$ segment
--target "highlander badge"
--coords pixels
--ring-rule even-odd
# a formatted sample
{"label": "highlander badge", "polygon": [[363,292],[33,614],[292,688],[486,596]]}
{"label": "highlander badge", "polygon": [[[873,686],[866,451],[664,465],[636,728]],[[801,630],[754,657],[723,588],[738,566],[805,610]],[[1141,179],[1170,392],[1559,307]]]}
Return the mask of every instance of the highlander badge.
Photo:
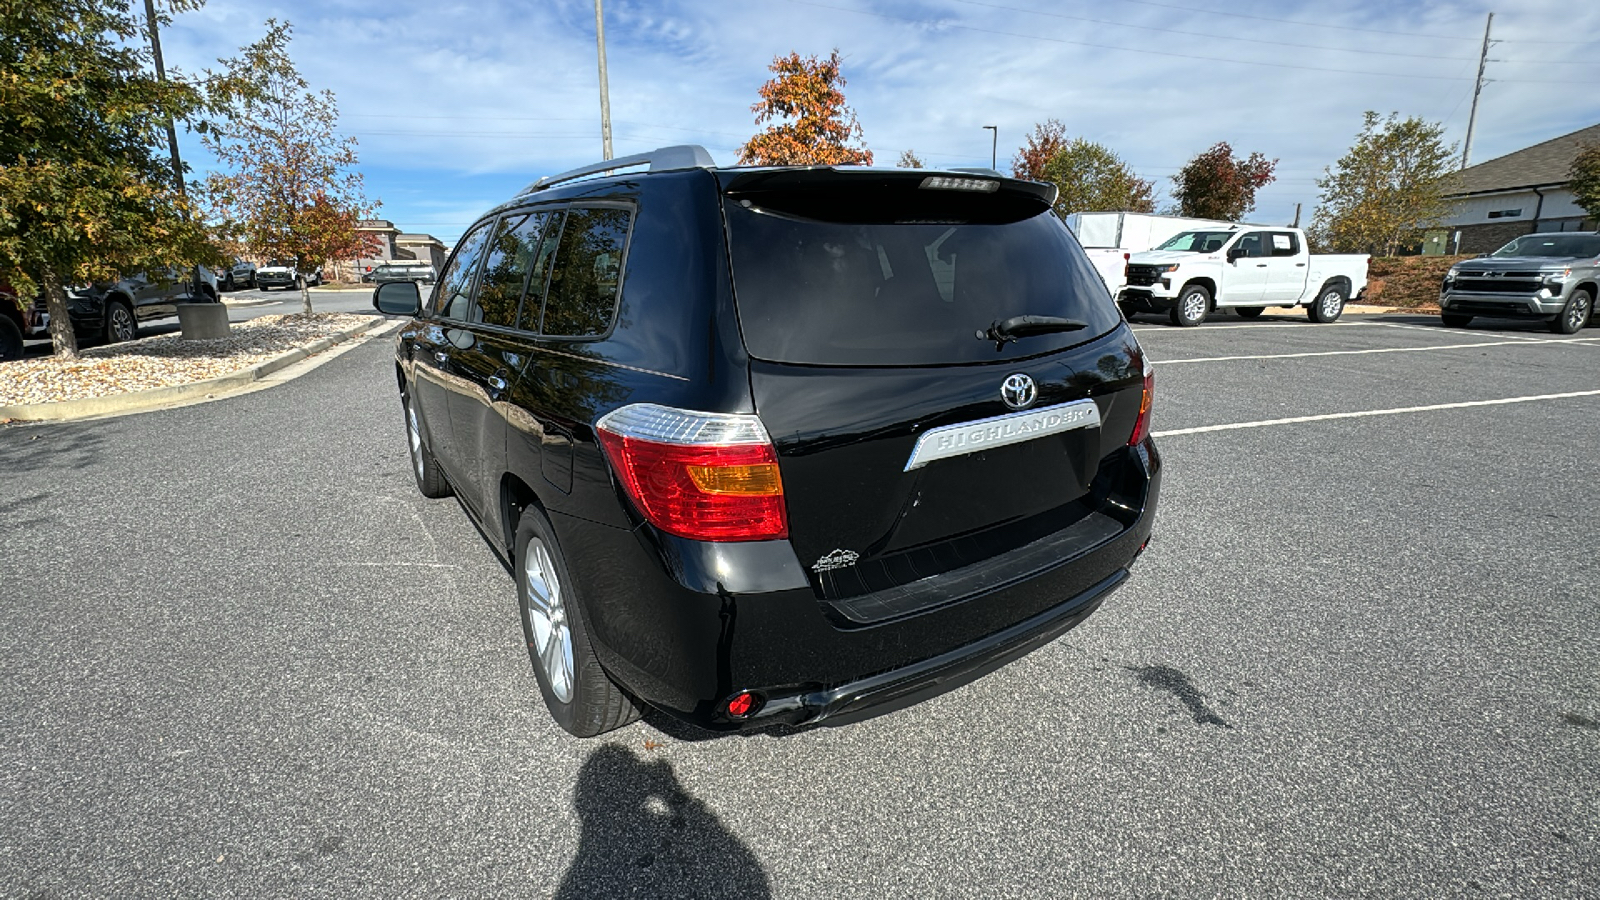
{"label": "highlander badge", "polygon": [[1007,377],[1003,383],[1001,390],[1002,399],[1008,407],[1019,410],[1024,409],[1032,405],[1037,396],[1036,385],[1032,378],[1026,374],[1016,373]]}
{"label": "highlander badge", "polygon": [[855,564],[859,558],[859,554],[853,551],[837,549],[822,557],[811,567],[813,571],[820,573],[838,569]]}

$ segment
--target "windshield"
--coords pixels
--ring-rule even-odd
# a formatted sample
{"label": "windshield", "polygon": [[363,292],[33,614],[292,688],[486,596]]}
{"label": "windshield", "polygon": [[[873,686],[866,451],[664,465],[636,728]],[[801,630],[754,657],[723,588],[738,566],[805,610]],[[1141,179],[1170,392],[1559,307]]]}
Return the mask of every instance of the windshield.
{"label": "windshield", "polygon": [[[851,222],[821,221],[743,205],[731,199],[725,204],[739,319],[749,353],[765,360],[802,364],[874,366],[987,362],[1049,352],[1089,340],[1117,326],[1119,319],[1102,282],[1069,232],[1056,216],[1046,212],[1019,221],[996,223],[930,222],[923,214],[914,222]],[[1027,337],[997,350],[993,341],[975,339],[994,322],[1019,315],[1055,316],[1085,321],[1087,329]]]}
{"label": "windshield", "polygon": [[1222,247],[1235,233],[1230,231],[1185,231],[1173,236],[1154,249],[1159,250],[1166,250],[1184,252],[1206,253],[1220,251]]}
{"label": "windshield", "polygon": [[293,260],[287,260],[275,259],[270,261],[268,267],[293,268],[295,264]]}
{"label": "windshield", "polygon": [[1493,253],[1492,257],[1523,257],[1578,258],[1600,256],[1600,235],[1575,233],[1568,235],[1529,235],[1514,240]]}

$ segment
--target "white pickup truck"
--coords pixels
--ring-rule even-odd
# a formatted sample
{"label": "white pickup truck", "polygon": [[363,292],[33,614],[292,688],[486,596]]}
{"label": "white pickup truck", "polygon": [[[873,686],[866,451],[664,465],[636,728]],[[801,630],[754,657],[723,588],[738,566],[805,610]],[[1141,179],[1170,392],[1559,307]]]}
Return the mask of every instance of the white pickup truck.
{"label": "white pickup truck", "polygon": [[1338,320],[1348,300],[1360,297],[1366,289],[1368,254],[1309,255],[1303,230],[1290,227],[1232,225],[1180,232],[1151,251],[1132,255],[1128,263],[1127,285],[1117,297],[1125,315],[1147,312],[1167,312],[1173,325],[1196,326],[1217,309],[1232,308],[1243,318],[1257,317],[1268,307],[1305,307],[1312,322],[1326,323]]}
{"label": "white pickup truck", "polygon": [[1074,212],[1065,217],[1066,224],[1076,237],[1113,297],[1117,297],[1126,286],[1126,266],[1132,254],[1150,250],[1182,231],[1209,228],[1228,228],[1232,223],[1210,220],[1130,212]]}

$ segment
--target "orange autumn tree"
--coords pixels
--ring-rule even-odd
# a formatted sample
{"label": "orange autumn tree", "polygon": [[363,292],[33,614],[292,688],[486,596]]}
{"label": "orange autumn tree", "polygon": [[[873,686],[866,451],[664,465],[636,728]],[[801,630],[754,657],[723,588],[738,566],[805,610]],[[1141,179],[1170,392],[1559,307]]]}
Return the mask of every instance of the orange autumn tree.
{"label": "orange autumn tree", "polygon": [[775,58],[769,69],[777,76],[760,87],[761,100],[752,106],[757,125],[771,123],[739,149],[739,163],[749,165],[871,165],[874,155],[865,147],[862,130],[842,91],[846,81],[841,72],[837,48],[824,60],[815,55],[803,58],[796,52]]}

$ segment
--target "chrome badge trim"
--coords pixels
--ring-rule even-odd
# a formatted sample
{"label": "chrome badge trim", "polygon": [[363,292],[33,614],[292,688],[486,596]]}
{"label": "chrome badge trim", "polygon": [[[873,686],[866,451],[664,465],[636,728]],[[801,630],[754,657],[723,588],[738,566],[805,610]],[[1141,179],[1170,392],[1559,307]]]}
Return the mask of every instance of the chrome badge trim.
{"label": "chrome badge trim", "polygon": [[911,471],[935,460],[969,454],[993,447],[1009,445],[1085,427],[1098,427],[1101,423],[1098,407],[1091,398],[1058,405],[938,428],[928,431],[919,438],[903,471]]}
{"label": "chrome badge trim", "polygon": [[1015,410],[1023,410],[1031,406],[1037,398],[1037,391],[1035,381],[1025,373],[1016,373],[1007,377],[1002,384],[1001,395],[1007,406]]}
{"label": "chrome badge trim", "polygon": [[813,571],[820,573],[834,570],[854,565],[859,560],[859,554],[853,551],[837,549],[822,557],[811,567]]}

